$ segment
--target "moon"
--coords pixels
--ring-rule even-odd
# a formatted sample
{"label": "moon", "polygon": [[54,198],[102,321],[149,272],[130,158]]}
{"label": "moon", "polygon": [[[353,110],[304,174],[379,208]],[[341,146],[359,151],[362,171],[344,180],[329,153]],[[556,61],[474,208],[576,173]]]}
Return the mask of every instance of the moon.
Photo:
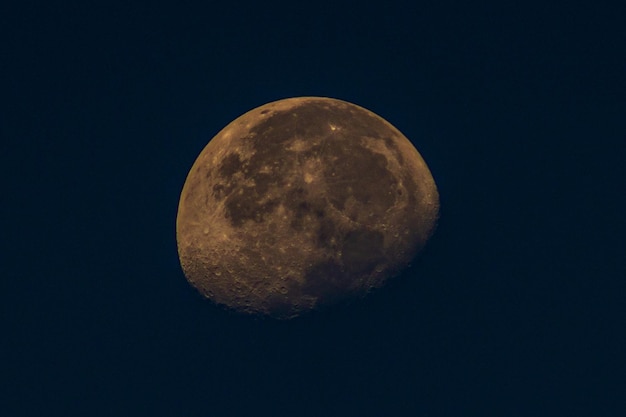
{"label": "moon", "polygon": [[180,198],[176,222],[176,234],[180,264],[189,283],[210,300],[240,312],[265,315],[283,319],[292,318],[311,310],[352,298],[361,298],[402,271],[424,246],[436,227],[439,209],[439,197],[435,182],[424,160],[408,139],[390,123],[367,109],[342,100],[320,97],[296,97],[268,103],[243,114],[220,131],[200,153],[187,176]]}

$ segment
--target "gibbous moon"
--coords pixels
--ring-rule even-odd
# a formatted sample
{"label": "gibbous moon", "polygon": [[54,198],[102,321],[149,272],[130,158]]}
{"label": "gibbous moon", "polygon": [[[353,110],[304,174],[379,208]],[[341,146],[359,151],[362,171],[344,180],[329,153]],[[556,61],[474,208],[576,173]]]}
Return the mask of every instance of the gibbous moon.
{"label": "gibbous moon", "polygon": [[438,218],[439,200],[436,185],[426,164],[416,149],[402,133],[384,119],[362,107],[337,99],[314,97],[300,97],[276,101],[251,110],[233,121],[216,135],[202,151],[191,168],[181,193],[176,224],[179,259],[186,278],[201,294],[217,303],[241,312],[267,315],[279,318],[290,318],[313,309],[349,298],[361,297],[403,270],[423,247],[433,232]]}

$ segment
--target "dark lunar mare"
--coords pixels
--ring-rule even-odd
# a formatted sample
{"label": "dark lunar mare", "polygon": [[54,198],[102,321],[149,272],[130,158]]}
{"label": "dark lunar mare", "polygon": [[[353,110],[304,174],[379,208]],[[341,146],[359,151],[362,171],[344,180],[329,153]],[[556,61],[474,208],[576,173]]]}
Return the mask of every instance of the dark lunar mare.
{"label": "dark lunar mare", "polygon": [[[378,120],[350,109],[316,103],[295,107],[289,111],[278,112],[253,128],[245,139],[251,141],[254,151],[251,158],[243,161],[237,153],[229,153],[220,164],[218,171],[225,185],[214,185],[215,198],[226,198],[226,214],[233,227],[242,227],[246,220],[262,223],[266,215],[272,212],[280,201],[276,199],[262,202],[270,187],[283,188],[294,169],[295,161],[322,157],[328,194],[323,198],[311,198],[302,181],[294,188],[289,190],[282,201],[291,212],[291,226],[296,232],[303,231],[303,215],[312,214],[321,221],[316,223],[317,245],[342,254],[337,258],[318,263],[307,269],[305,284],[300,288],[291,288],[289,293],[299,292],[324,299],[335,298],[349,290],[356,276],[370,272],[377,264],[385,259],[382,233],[370,229],[365,225],[344,235],[330,217],[324,220],[329,202],[339,211],[343,210],[347,199],[351,197],[367,205],[378,217],[395,204],[395,194],[388,196],[388,190],[394,189],[397,182],[387,167],[387,158],[351,142],[361,137],[382,138],[388,128]],[[295,139],[320,137],[323,141],[296,156],[296,152],[287,149]],[[239,187],[233,183],[233,175],[242,172],[241,182],[254,178],[254,186],[242,186],[243,193],[230,193]],[[341,132],[350,129],[349,138],[341,133],[328,132],[330,123]],[[261,172],[269,160],[276,161],[269,172]],[[391,139],[385,137],[385,144],[399,154]],[[352,193],[345,193],[345,183],[352,183]],[[329,244],[333,237],[338,244]]]}

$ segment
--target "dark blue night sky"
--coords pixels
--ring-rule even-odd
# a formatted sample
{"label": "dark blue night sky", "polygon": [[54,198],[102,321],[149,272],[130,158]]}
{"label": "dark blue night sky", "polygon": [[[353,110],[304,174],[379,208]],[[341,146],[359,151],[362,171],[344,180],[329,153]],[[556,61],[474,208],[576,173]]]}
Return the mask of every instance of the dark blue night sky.
{"label": "dark blue night sky", "polygon": [[[0,416],[12,416],[574,416],[615,417],[626,413],[626,196],[626,31],[622,30],[625,11],[596,4],[583,7],[507,2],[469,4],[362,1],[280,5],[262,2],[213,6],[210,2],[137,5],[47,3],[0,7],[1,82],[2,262],[0,281]],[[432,241],[407,272],[365,300],[289,321],[243,317],[211,305],[186,283],[177,259],[175,220],[180,191],[193,161],[209,140],[236,116],[275,99],[305,95],[334,97],[366,107],[390,121],[414,143],[430,167],[441,193],[441,220]]]}

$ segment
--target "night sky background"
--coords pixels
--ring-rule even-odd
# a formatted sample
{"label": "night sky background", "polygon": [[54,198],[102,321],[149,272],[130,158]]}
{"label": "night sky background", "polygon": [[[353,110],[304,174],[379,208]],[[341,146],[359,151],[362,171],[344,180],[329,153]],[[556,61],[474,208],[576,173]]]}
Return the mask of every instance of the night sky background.
{"label": "night sky background", "polygon": [[[626,416],[626,52],[625,10],[595,2],[582,6],[503,1],[483,3],[359,2],[348,3],[188,2],[118,5],[111,2],[25,2],[0,5],[0,116],[2,199],[0,302],[0,416]],[[185,280],[177,259],[175,221],[179,195],[188,172],[197,155],[217,132],[245,111],[274,100],[301,95],[327,96],[354,102],[388,119],[414,143],[428,164],[439,187],[442,209],[437,233],[407,272],[364,300],[286,322],[240,316],[206,302]]]}

